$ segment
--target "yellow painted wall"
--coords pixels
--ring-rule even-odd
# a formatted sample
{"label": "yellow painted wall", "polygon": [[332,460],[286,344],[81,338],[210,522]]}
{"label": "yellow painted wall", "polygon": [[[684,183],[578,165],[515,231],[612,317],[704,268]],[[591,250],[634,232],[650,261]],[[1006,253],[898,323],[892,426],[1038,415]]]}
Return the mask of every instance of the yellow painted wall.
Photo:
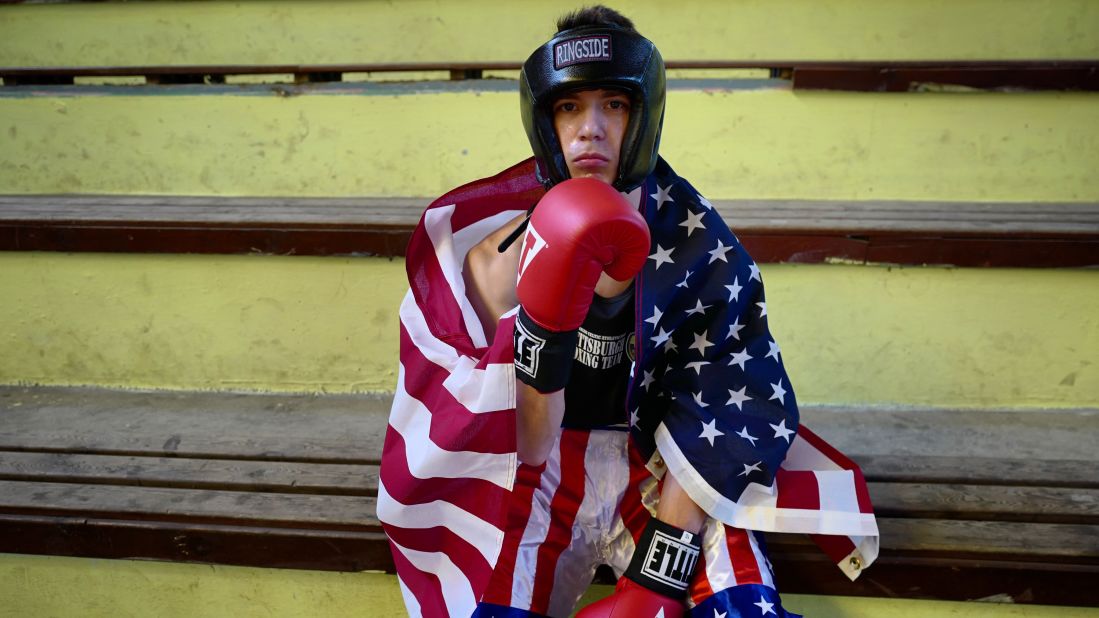
{"label": "yellow painted wall", "polygon": [[[246,389],[285,391],[391,391],[395,384],[398,339],[396,309],[406,289],[402,260],[253,256],[160,256],[28,253],[0,253],[0,383],[89,384],[129,388]],[[986,269],[764,264],[772,329],[781,347],[800,401],[804,404],[865,404],[976,407],[1099,407],[1099,271]]]}
{"label": "yellow painted wall", "polygon": [[406,284],[402,262],[379,259],[232,256],[202,257],[159,255],[0,253],[0,383],[85,384],[141,388],[225,389],[305,391],[392,391],[396,380],[398,335],[396,309]]}
{"label": "yellow painted wall", "polygon": [[[442,0],[362,1],[265,1],[239,2],[72,3],[8,7],[0,12],[0,65],[290,64],[456,60],[520,61],[552,32],[553,21],[561,12],[585,4],[526,0],[503,3],[490,0],[447,2]],[[624,0],[611,4],[633,18],[640,30],[653,39],[669,59],[962,59],[1096,58],[1099,54],[1099,6],[1088,0],[922,0],[851,0],[840,3],[811,0],[710,0],[672,4],[655,0]]]}
{"label": "yellow painted wall", "polygon": [[[516,93],[512,89],[410,94],[375,86],[376,95],[272,95],[0,97],[0,193],[83,193],[314,196],[435,196],[455,186],[495,172],[530,154],[519,118]],[[708,198],[862,200],[876,199],[1035,202],[1096,202],[1099,194],[1099,94],[1061,93],[997,94],[929,94],[795,93],[785,89],[703,90],[697,88],[670,92],[661,153]]]}
{"label": "yellow painted wall", "polygon": [[[406,616],[395,576],[376,573],[337,573],[135,561],[29,556],[0,553],[0,618],[57,618],[75,616],[83,618],[195,618],[254,618],[276,616],[283,618],[396,618]],[[1080,618],[1099,615],[1099,610],[1081,608],[881,599],[783,594],[784,606],[812,618],[879,618],[885,614],[912,618]],[[583,602],[609,594],[610,586],[594,586]]]}

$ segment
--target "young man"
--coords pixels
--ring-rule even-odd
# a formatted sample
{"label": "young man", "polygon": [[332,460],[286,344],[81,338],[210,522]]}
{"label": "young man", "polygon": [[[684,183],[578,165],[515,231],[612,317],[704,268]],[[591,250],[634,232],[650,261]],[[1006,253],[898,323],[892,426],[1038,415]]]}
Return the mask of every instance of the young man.
{"label": "young man", "polygon": [[614,595],[581,611],[583,616],[787,615],[778,598],[758,530],[830,535],[822,544],[852,577],[876,555],[876,528],[858,469],[799,426],[796,403],[767,322],[760,272],[710,204],[657,156],[664,110],[664,66],[658,50],[625,17],[605,7],[591,7],[561,19],[556,35],[527,59],[521,77],[521,110],[535,160],[451,192],[430,207],[408,248],[410,293],[402,307],[402,367],[383,458],[378,511],[389,537],[410,613],[427,615],[562,616],[570,613],[600,563],[623,575]]}

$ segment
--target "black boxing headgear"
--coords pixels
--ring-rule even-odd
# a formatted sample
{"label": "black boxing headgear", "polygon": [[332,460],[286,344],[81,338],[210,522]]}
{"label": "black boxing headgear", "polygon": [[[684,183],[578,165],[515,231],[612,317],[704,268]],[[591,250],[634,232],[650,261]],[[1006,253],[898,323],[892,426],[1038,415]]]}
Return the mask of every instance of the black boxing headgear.
{"label": "black boxing headgear", "polygon": [[532,53],[523,66],[520,76],[520,97],[523,123],[534,153],[539,180],[548,188],[570,177],[563,152],[556,133],[552,106],[555,100],[566,92],[583,89],[609,88],[625,91],[631,98],[630,115],[621,146],[618,174],[613,186],[624,193],[638,187],[656,166],[665,102],[665,69],[663,59],[654,44],[639,34],[612,25],[579,27],[559,32],[548,42]]}

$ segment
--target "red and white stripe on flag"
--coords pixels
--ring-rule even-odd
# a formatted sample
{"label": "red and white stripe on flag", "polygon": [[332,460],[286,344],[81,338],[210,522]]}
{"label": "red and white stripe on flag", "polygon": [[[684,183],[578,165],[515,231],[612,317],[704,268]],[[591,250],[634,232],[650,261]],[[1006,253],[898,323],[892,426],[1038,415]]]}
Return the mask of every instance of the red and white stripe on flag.
{"label": "red and white stripe on flag", "polygon": [[543,191],[526,165],[517,166],[491,179],[471,183],[439,199],[427,209],[409,244],[407,266],[411,288],[400,307],[400,362],[397,385],[383,449],[377,512],[390,542],[407,608],[415,616],[469,616],[486,587],[502,546],[504,516],[516,472],[513,366],[511,340],[511,316],[500,323],[497,340],[489,342],[465,293],[461,267],[469,250],[493,231],[527,210]]}
{"label": "red and white stripe on flag", "polygon": [[[515,449],[514,375],[511,336],[514,314],[502,318],[494,341],[488,341],[466,294],[461,271],[467,252],[489,234],[531,207],[542,194],[530,159],[493,177],[466,185],[437,200],[426,211],[408,246],[406,266],[411,287],[400,308],[400,363],[396,391],[383,450],[377,514],[389,539],[408,613],[432,617],[471,615],[486,588],[501,550],[506,511],[517,468]],[[738,512],[750,515],[745,519],[724,513],[720,504],[704,505],[711,514],[738,528],[812,533],[816,541],[852,579],[877,556],[877,531],[863,479],[857,467],[802,425],[770,492],[755,492],[758,502]]]}

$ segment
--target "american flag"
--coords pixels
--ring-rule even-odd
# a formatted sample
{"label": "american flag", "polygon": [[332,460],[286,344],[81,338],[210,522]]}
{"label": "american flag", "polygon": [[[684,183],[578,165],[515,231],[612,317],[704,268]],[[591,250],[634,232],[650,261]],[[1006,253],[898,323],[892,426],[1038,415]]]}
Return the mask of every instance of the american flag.
{"label": "american flag", "polygon": [[[633,436],[656,472],[668,467],[701,507],[731,526],[765,531],[809,533],[852,579],[877,555],[877,530],[863,477],[856,466],[798,423],[796,403],[776,344],[769,334],[760,272],[709,203],[662,161],[637,194],[652,233],[652,253],[636,283],[636,351],[628,406]],[[406,264],[410,286],[400,308],[401,337],[398,381],[383,451],[377,513],[388,536],[409,615],[470,616],[487,585],[501,549],[506,508],[518,465],[515,449],[515,383],[512,356],[513,313],[504,317],[490,342],[465,294],[462,269],[466,253],[486,236],[531,207],[543,194],[530,159],[496,175],[458,188],[430,204],[409,243]]]}

